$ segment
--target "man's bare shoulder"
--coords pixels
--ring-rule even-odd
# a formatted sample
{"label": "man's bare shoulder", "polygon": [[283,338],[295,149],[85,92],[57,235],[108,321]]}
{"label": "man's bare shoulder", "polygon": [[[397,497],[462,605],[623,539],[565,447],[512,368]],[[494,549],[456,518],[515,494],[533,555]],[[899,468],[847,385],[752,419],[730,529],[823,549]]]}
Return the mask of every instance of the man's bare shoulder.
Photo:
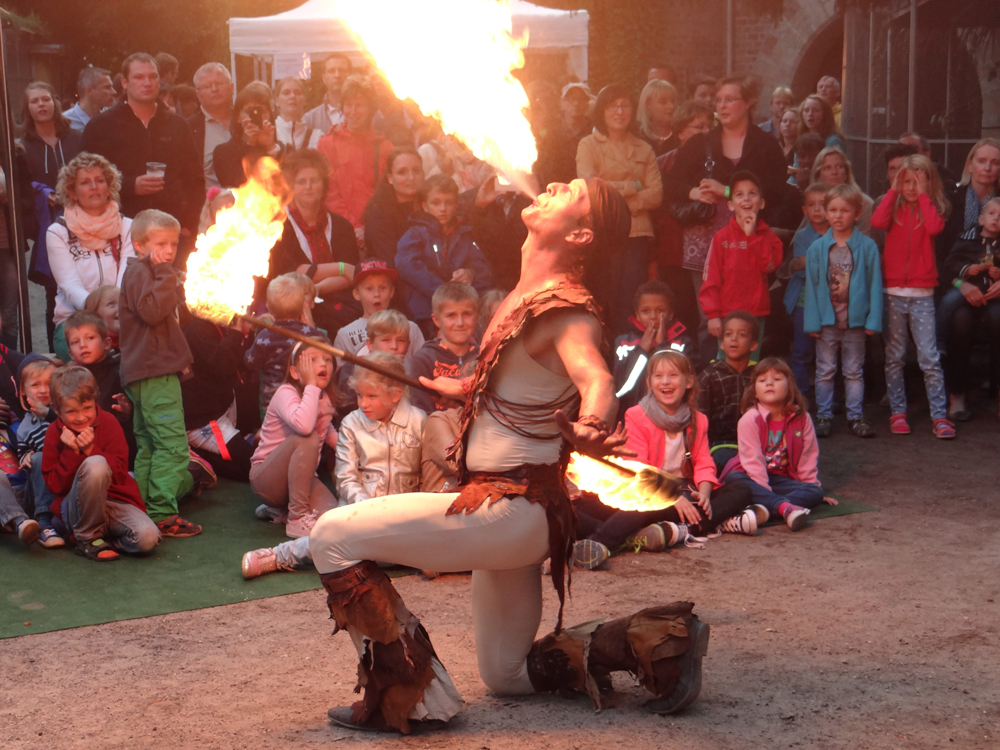
{"label": "man's bare shoulder", "polygon": [[568,337],[579,339],[582,345],[586,340],[598,345],[601,340],[602,330],[599,319],[593,313],[577,308],[556,308],[544,312],[532,321],[525,329],[525,347],[532,356],[536,356],[545,349],[551,349]]}

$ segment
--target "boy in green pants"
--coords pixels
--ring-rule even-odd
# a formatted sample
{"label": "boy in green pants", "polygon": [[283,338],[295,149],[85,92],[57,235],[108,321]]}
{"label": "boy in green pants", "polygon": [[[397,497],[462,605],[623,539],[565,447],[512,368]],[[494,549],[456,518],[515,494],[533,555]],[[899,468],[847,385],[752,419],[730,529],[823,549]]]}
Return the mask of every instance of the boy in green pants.
{"label": "boy in green pants", "polygon": [[193,359],[185,337],[177,321],[178,279],[172,263],[177,252],[180,224],[174,217],[161,211],[150,209],[139,212],[133,221],[131,235],[137,258],[130,258],[122,278],[119,314],[123,380],[127,394],[134,404],[134,429],[138,450],[133,471],[148,513],[164,537],[191,537],[201,532],[201,527],[178,516],[178,500],[193,492],[215,485],[215,475],[205,462],[191,454],[185,429],[179,373],[191,367]]}

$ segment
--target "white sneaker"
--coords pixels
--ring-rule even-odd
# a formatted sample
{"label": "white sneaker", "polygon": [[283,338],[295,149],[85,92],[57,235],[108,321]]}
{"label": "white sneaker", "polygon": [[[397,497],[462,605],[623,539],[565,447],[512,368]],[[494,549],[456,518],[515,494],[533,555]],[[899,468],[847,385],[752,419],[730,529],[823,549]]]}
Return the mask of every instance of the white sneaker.
{"label": "white sneaker", "polygon": [[260,504],[255,511],[255,515],[258,519],[275,523],[287,523],[287,513],[281,509],[275,508],[266,504]]}
{"label": "white sneaker", "polygon": [[689,535],[688,525],[684,524],[676,524],[672,522],[663,522],[661,525],[667,537],[666,542],[666,547],[671,547],[685,543]]}
{"label": "white sneaker", "polygon": [[790,530],[794,532],[799,531],[805,528],[807,524],[807,517],[810,513],[809,509],[800,508],[792,511],[785,517],[785,521]]}
{"label": "white sneaker", "polygon": [[757,534],[757,517],[753,509],[747,508],[739,514],[723,522],[719,527],[723,532],[753,536]]}
{"label": "white sneaker", "polygon": [[755,513],[757,526],[759,527],[764,525],[770,518],[770,513],[766,507],[760,504],[754,504],[748,507]]}
{"label": "white sneaker", "polygon": [[293,539],[309,536],[311,531],[318,519],[318,514],[315,510],[299,518],[290,520],[285,523],[286,536]]}

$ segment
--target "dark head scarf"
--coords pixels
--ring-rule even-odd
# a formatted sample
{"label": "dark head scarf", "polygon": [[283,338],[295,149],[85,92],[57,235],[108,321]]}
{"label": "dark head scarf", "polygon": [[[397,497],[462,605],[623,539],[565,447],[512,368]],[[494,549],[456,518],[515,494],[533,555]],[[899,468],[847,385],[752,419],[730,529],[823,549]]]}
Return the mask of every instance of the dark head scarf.
{"label": "dark head scarf", "polygon": [[594,237],[590,254],[599,253],[604,254],[617,252],[628,238],[631,227],[631,213],[626,200],[616,189],[603,179],[597,177],[585,180],[591,205],[590,214]]}

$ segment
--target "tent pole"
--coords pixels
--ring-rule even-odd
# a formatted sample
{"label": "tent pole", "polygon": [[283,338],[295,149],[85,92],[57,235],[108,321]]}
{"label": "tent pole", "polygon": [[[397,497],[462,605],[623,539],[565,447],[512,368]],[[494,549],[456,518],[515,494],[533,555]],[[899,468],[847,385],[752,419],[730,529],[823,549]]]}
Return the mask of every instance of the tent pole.
{"label": "tent pole", "polygon": [[907,118],[907,130],[912,132],[915,127],[916,68],[917,19],[917,0],[911,0],[910,5],[909,46],[908,73],[908,95]]}
{"label": "tent pole", "polygon": [[231,75],[233,83],[233,98],[235,102],[235,97],[239,87],[238,86],[236,64],[236,53],[231,51]]}

